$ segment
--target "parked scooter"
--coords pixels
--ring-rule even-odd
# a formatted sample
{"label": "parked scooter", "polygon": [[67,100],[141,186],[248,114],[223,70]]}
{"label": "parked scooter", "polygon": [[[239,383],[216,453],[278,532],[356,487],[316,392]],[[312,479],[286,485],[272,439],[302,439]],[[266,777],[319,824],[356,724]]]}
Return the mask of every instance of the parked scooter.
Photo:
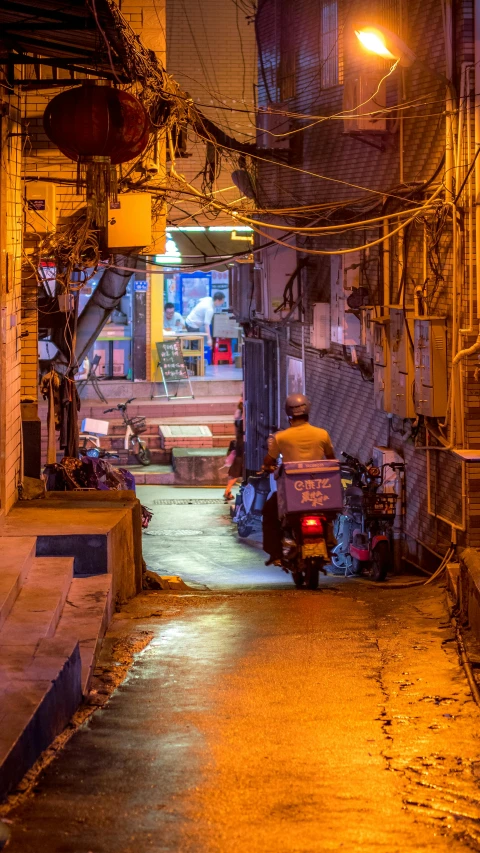
{"label": "parked scooter", "polygon": [[404,463],[385,466],[381,469],[370,464],[364,465],[355,457],[343,453],[345,464],[342,468],[342,479],[345,484],[344,495],[344,507],[335,524],[335,536],[338,543],[332,553],[332,564],[347,576],[351,576],[364,574],[375,581],[384,581],[392,565],[391,533],[395,517],[398,498],[398,494],[378,491],[383,484],[384,468],[389,467],[400,472],[404,470]]}
{"label": "parked scooter", "polygon": [[100,446],[100,440],[98,436],[90,433],[82,433],[79,437],[79,458],[86,456],[93,459],[101,458],[102,459],[119,458],[118,453],[108,451]]}
{"label": "parked scooter", "polygon": [[126,429],[124,439],[124,449],[132,453],[140,464],[146,466],[151,465],[151,453],[146,443],[139,436],[147,430],[145,417],[141,416],[128,417],[127,412],[127,407],[136,398],[130,398],[126,402],[105,410],[104,413],[109,413],[117,410],[121,412],[124,425]]}
{"label": "parked scooter", "polygon": [[271,479],[271,475],[263,472],[259,472],[250,476],[246,484],[241,486],[236,501],[232,521],[237,524],[238,535],[242,538],[247,538],[255,532],[260,532],[262,528],[262,514],[263,508],[269,494],[272,489]]}

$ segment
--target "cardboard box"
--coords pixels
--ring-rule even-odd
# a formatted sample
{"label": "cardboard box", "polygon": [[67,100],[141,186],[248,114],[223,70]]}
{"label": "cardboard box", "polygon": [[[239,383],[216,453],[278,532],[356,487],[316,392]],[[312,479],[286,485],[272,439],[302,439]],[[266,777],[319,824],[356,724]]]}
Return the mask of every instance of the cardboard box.
{"label": "cardboard box", "polygon": [[340,466],[338,460],[319,460],[317,461],[291,462],[284,463],[279,470],[277,477],[278,509],[281,516],[291,512],[301,512],[320,511],[333,512],[340,511],[343,506],[343,496],[341,483]]}

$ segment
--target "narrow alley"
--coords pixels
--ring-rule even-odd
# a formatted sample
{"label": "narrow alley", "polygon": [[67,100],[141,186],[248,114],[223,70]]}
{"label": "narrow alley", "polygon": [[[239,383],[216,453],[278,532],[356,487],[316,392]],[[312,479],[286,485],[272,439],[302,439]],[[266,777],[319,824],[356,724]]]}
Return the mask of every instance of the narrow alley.
{"label": "narrow alley", "polygon": [[180,574],[192,588],[178,593],[145,592],[115,615],[108,637],[146,629],[154,635],[111,700],[80,729],[40,777],[32,795],[10,814],[13,853],[143,853],[150,850],[204,853],[310,851],[450,851],[480,849],[478,708],[472,699],[458,653],[441,585],[397,590],[332,576],[321,580],[319,592],[298,591],[278,567],[263,567],[263,553],[237,541],[226,507],[219,504],[220,491],[144,487],[140,496],[157,512],[143,546],[148,565],[163,574]]}

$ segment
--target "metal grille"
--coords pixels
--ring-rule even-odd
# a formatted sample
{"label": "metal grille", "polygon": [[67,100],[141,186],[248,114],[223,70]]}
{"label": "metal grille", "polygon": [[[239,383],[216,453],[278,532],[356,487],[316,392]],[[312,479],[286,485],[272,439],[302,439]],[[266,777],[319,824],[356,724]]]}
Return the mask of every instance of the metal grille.
{"label": "metal grille", "polygon": [[338,17],[337,0],[327,0],[327,2],[323,2],[321,6],[321,42],[320,47],[321,73],[321,88],[324,89],[337,85],[338,81],[338,66],[339,62],[338,39]]}
{"label": "metal grille", "polygon": [[244,346],[245,366],[244,378],[245,398],[245,464],[247,472],[257,471],[261,467],[267,448],[267,441],[269,434],[277,429],[276,418],[277,375],[276,362],[276,342],[258,339],[247,339]]}

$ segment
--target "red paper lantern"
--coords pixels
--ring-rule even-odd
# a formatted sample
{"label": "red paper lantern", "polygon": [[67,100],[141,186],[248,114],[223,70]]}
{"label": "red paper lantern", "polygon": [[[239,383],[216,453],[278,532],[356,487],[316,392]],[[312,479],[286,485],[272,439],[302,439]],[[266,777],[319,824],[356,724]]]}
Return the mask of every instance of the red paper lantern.
{"label": "red paper lantern", "polygon": [[79,86],[60,93],[49,102],[44,114],[44,129],[49,138],[69,159],[81,162],[93,157],[108,157],[112,165],[127,162],[142,153],[148,142],[150,127],[148,115],[139,100],[128,92],[110,87],[105,81],[88,81]]}

